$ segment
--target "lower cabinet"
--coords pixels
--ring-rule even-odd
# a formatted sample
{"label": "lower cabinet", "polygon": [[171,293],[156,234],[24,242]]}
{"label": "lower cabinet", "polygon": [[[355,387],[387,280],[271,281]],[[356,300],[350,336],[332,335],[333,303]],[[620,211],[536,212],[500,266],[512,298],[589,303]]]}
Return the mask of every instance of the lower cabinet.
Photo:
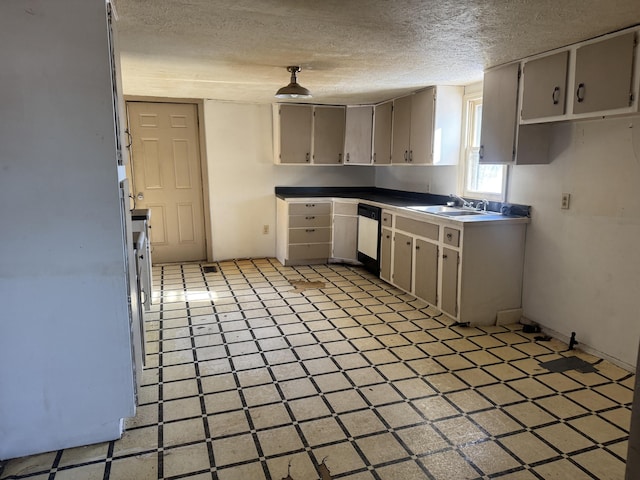
{"label": "lower cabinet", "polygon": [[357,261],[357,239],[358,229],[357,202],[343,202],[333,201],[333,228],[332,251],[331,257],[335,259],[349,262],[353,262]]}
{"label": "lower cabinet", "polygon": [[381,232],[380,247],[380,278],[391,283],[391,271],[392,249],[392,231],[387,228],[382,228]]}
{"label": "lower cabinet", "polygon": [[423,299],[433,305],[437,305],[438,267],[438,247],[437,245],[418,238],[415,241],[415,279],[414,292],[416,296]]}
{"label": "lower cabinet", "polygon": [[402,290],[412,294],[439,309],[453,319],[479,325],[494,325],[499,311],[520,308],[526,223],[492,222],[463,223],[445,219],[421,220],[398,214],[393,214],[394,220],[381,229],[381,278]]}
{"label": "lower cabinet", "polygon": [[326,263],[331,256],[332,234],[331,201],[309,201],[292,202],[277,198],[277,227],[276,256],[283,265],[292,265],[322,263]]}
{"label": "lower cabinet", "polygon": [[458,252],[450,248],[443,248],[442,259],[442,286],[441,303],[440,307],[442,311],[455,318],[458,313],[458,269],[460,256]]}
{"label": "lower cabinet", "polygon": [[397,232],[395,232],[393,240],[393,272],[392,276],[393,284],[406,291],[411,291],[412,280],[413,246],[413,237]]}

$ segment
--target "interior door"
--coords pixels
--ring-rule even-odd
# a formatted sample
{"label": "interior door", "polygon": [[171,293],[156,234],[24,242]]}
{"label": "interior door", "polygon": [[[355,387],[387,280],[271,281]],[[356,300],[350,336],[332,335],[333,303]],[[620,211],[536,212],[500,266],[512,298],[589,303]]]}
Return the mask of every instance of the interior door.
{"label": "interior door", "polygon": [[150,232],[154,261],[158,263],[197,261],[206,259],[202,179],[196,105],[190,104],[127,102],[129,125],[132,138],[131,162],[132,182],[136,208],[147,208],[151,209]]}

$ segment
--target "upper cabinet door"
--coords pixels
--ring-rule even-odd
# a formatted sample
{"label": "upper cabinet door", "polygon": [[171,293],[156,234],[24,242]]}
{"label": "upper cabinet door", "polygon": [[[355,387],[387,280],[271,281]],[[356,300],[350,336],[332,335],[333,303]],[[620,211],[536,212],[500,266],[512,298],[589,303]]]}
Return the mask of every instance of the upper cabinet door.
{"label": "upper cabinet door", "polygon": [[374,112],[374,127],[373,150],[373,163],[377,165],[391,163],[391,143],[392,121],[392,112],[393,102],[389,101],[375,106]]}
{"label": "upper cabinet door", "polygon": [[525,63],[523,73],[523,98],[521,112],[521,119],[526,120],[563,115],[565,111],[565,104],[569,50],[534,60]]}
{"label": "upper cabinet door", "polygon": [[278,105],[279,121],[279,140],[279,157],[275,160],[285,164],[301,164],[310,163],[312,130],[313,108],[311,105]]}
{"label": "upper cabinet door", "polygon": [[517,109],[519,74],[519,63],[514,63],[485,72],[484,78],[482,114],[481,142],[479,162],[491,164],[510,163],[515,160],[515,140],[517,124]]}
{"label": "upper cabinet door", "polygon": [[434,120],[435,110],[435,88],[429,88],[416,93],[412,96],[410,141],[409,162],[417,164],[430,164],[433,160],[433,152],[432,148],[433,144]]}
{"label": "upper cabinet door", "polygon": [[313,164],[341,164],[344,147],[345,121],[345,107],[320,106],[316,106],[314,112],[313,156]]}
{"label": "upper cabinet door", "polygon": [[372,145],[373,113],[373,106],[355,106],[346,108],[345,146],[344,161],[345,164],[356,164],[367,165],[372,163],[372,157],[371,153]]}
{"label": "upper cabinet door", "polygon": [[412,100],[413,94],[393,100],[392,145],[392,155],[391,159],[393,164],[404,164],[409,162],[410,139],[411,117]]}
{"label": "upper cabinet door", "polygon": [[573,113],[576,114],[612,110],[629,107],[631,103],[634,45],[634,31],[605,40],[579,47],[576,52]]}

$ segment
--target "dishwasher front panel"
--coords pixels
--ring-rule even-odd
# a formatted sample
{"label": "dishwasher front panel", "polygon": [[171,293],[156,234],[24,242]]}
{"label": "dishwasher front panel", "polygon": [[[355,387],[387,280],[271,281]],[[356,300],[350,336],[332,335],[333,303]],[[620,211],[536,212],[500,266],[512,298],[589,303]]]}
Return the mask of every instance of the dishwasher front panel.
{"label": "dishwasher front panel", "polygon": [[378,258],[378,235],[379,221],[369,218],[361,216],[358,216],[358,239],[357,246],[358,252],[363,254],[375,260]]}
{"label": "dishwasher front panel", "polygon": [[357,252],[357,258],[364,266],[368,270],[376,275],[380,273],[379,258],[380,224],[381,212],[381,208],[365,204],[358,204],[358,229]]}

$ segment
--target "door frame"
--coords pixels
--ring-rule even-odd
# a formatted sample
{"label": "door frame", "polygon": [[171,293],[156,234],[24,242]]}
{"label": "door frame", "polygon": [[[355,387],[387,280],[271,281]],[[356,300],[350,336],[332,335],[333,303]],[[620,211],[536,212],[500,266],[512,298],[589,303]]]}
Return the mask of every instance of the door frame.
{"label": "door frame", "polygon": [[[205,134],[204,99],[183,98],[161,97],[132,95],[124,95],[125,104],[130,102],[195,104],[197,112],[200,159],[202,185],[202,194],[205,238],[206,258],[207,262],[212,262],[214,257],[213,253],[211,221],[208,166]],[[128,108],[126,108],[127,131],[129,131],[129,124]],[[132,162],[130,151],[129,152],[129,162]]]}

